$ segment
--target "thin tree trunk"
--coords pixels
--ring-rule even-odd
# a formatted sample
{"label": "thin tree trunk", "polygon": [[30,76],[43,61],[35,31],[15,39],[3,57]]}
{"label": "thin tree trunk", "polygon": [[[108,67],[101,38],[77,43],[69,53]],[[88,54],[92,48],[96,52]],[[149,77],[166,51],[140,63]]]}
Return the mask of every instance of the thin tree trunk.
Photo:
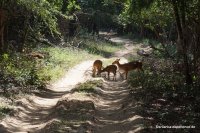
{"label": "thin tree trunk", "polygon": [[142,38],[144,35],[144,27],[142,25],[140,28],[140,37]]}
{"label": "thin tree trunk", "polygon": [[4,52],[3,51],[4,43],[4,29],[6,18],[6,14],[4,10],[0,9],[0,53]]}
{"label": "thin tree trunk", "polygon": [[174,23],[172,23],[170,29],[168,39],[170,40],[172,37],[172,33],[174,25]]}
{"label": "thin tree trunk", "polygon": [[[29,17],[26,17],[24,21],[23,35],[22,36],[20,40],[21,40],[18,50],[18,52],[23,52],[24,46],[26,42],[28,31],[29,30],[28,23]],[[28,16],[28,15],[27,14],[27,16]]]}
{"label": "thin tree trunk", "polygon": [[8,51],[8,26],[7,23],[4,27],[4,43],[5,43],[3,47],[3,51],[6,52]]}

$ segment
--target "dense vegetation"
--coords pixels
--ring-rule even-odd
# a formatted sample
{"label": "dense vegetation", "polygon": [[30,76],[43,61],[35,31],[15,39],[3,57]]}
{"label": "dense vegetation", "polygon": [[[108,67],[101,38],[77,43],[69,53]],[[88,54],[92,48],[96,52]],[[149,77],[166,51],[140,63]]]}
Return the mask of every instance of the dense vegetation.
{"label": "dense vegetation", "polygon": [[[144,74],[132,74],[129,81],[133,89],[132,95],[137,97],[146,111],[142,112],[145,117],[152,117],[154,121],[150,125],[155,122],[164,125],[171,124],[171,118],[176,119],[173,124],[186,124],[200,126],[195,124],[199,122],[199,110],[198,103],[200,96],[199,92],[200,82],[200,0],[0,0],[0,87],[1,95],[7,95],[7,93],[13,93],[17,94],[20,90],[24,92],[29,92],[36,89],[44,88],[46,84],[57,79],[62,76],[63,72],[78,63],[84,60],[102,57],[110,57],[112,53],[120,49],[122,46],[117,46],[101,38],[98,34],[100,30],[117,32],[138,40],[145,40],[145,45],[149,46],[155,51],[148,57],[141,57],[144,62]],[[9,112],[7,108],[1,108],[0,112]],[[80,89],[80,91],[91,91],[86,89]],[[149,108],[153,109],[148,112]]]}

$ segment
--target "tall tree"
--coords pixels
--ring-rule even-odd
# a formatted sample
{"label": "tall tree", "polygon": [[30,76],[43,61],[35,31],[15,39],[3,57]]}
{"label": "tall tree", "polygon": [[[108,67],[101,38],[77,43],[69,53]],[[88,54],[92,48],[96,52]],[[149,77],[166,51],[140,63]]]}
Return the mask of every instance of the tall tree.
{"label": "tall tree", "polygon": [[184,32],[186,28],[185,17],[186,17],[185,14],[185,0],[173,0],[170,2],[172,2],[174,13],[175,18],[177,27],[178,37],[178,42],[177,42],[180,47],[181,47],[180,54],[182,54],[184,62],[185,69],[185,73],[186,83],[190,85],[191,83],[192,85],[192,77],[190,72],[189,63],[187,52],[188,51],[187,44],[188,46],[186,39],[185,35],[187,35]]}

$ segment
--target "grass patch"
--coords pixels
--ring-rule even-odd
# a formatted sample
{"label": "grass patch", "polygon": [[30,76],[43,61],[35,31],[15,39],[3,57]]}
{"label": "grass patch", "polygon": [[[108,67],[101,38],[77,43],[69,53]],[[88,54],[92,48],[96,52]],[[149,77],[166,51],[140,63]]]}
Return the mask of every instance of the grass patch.
{"label": "grass patch", "polygon": [[102,85],[102,81],[100,80],[95,80],[91,81],[88,81],[84,83],[76,85],[78,86],[71,91],[74,92],[81,92],[90,93],[95,92],[95,88],[97,87],[101,87]]}
{"label": "grass patch", "polygon": [[0,105],[0,119],[1,119],[10,113],[12,110],[10,107],[8,107]]}

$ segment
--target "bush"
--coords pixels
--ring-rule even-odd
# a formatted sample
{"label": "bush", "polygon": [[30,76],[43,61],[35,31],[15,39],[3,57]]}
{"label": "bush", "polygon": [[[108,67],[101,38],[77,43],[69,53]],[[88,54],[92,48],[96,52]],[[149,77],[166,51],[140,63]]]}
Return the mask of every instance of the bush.
{"label": "bush", "polygon": [[[36,71],[35,61],[31,60],[30,59],[28,56],[21,54],[17,53],[14,53],[10,54],[5,54],[1,56],[0,66],[1,70],[0,72],[2,76],[1,76],[0,80],[2,88],[12,88],[12,86],[20,86],[22,87],[28,85],[26,84],[32,85],[36,85],[40,84],[38,80],[38,79],[37,75],[35,71]],[[6,92],[6,89],[5,90]]]}
{"label": "bush", "polygon": [[0,104],[0,119],[11,112],[13,110],[10,108],[5,106],[1,106]]}
{"label": "bush", "polygon": [[88,81],[84,83],[76,85],[78,86],[71,91],[73,92],[84,92],[89,93],[94,92],[96,87],[98,87],[102,86],[102,81],[98,80],[93,80],[95,81]]}
{"label": "bush", "polygon": [[[132,87],[131,94],[138,102],[142,106],[143,110],[139,112],[149,123],[147,127],[153,126],[155,129],[156,125],[166,125],[170,126],[177,125],[193,125],[199,127],[200,116],[198,102],[200,98],[200,89],[199,91],[200,83],[195,83],[191,86],[187,86],[184,82],[184,78],[182,74],[178,72],[173,70],[172,61],[165,59],[166,60],[156,59],[149,59],[144,62],[144,73],[140,73],[132,72],[130,75],[129,83],[130,83]],[[193,129],[188,129],[184,131],[191,131],[192,133]],[[164,132],[163,130],[159,132]]]}

